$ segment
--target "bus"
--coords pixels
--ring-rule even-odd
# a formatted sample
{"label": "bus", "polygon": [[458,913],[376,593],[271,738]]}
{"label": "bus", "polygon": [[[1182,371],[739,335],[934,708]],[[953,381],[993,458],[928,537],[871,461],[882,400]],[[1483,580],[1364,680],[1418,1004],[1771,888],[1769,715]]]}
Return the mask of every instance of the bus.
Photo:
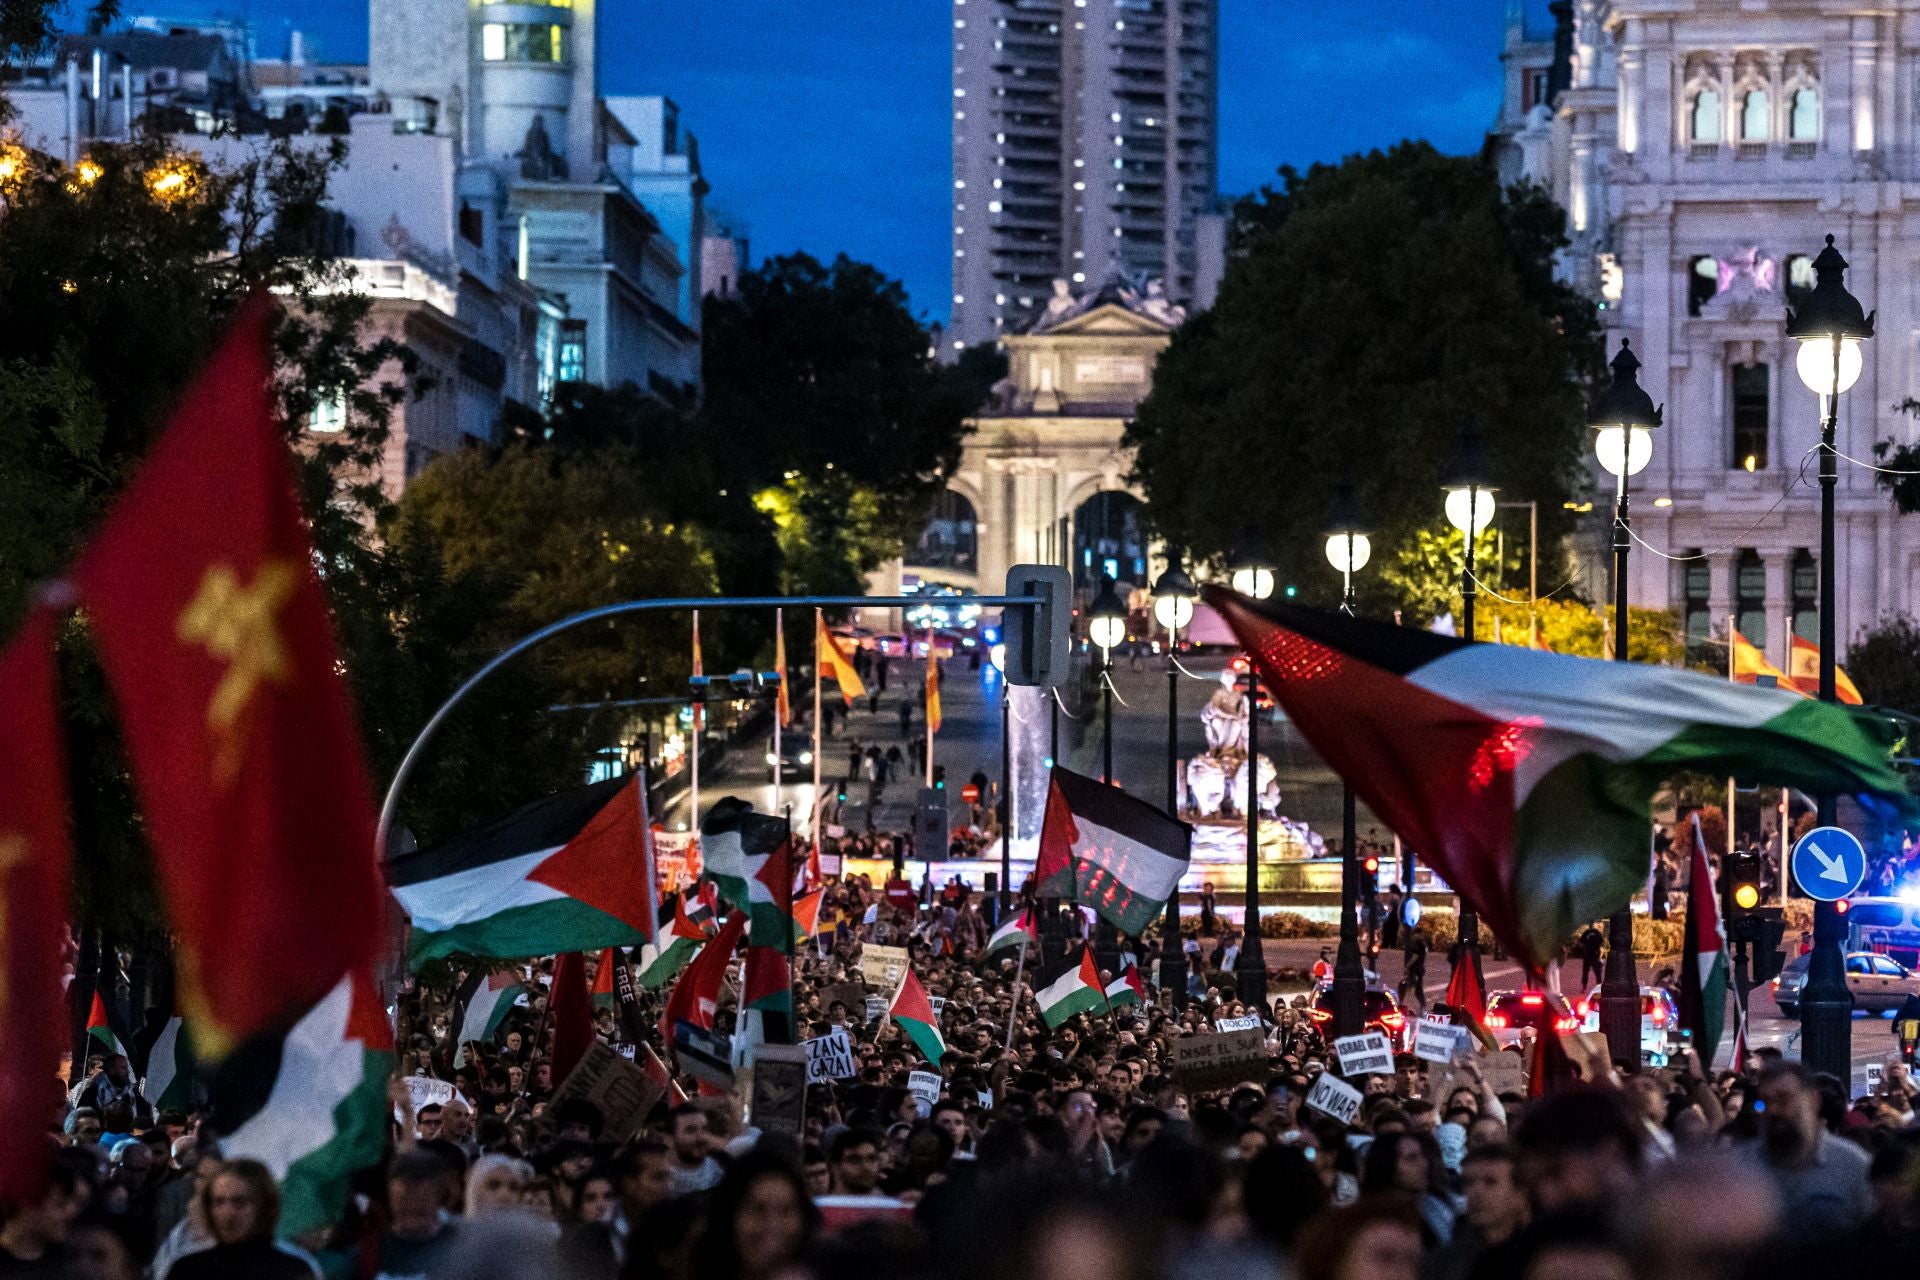
{"label": "bus", "polygon": [[1848,931],[1847,952],[1872,952],[1886,955],[1911,969],[1920,969],[1920,901],[1896,897],[1864,896],[1850,899],[1845,917]]}

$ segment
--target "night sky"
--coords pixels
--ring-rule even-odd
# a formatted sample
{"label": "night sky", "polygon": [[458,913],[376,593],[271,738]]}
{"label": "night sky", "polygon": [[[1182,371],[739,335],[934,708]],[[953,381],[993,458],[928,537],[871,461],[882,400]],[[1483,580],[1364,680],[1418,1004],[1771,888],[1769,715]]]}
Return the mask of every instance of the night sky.
{"label": "night sky", "polygon": [[[944,319],[950,294],[949,258],[951,6],[946,0],[599,0],[603,93],[664,93],[680,103],[683,124],[698,137],[712,205],[747,226],[755,259],[800,248],[826,259],[843,250],[905,280],[915,309],[929,319]],[[1498,106],[1503,0],[1222,0],[1220,188],[1229,195],[1250,192],[1284,164],[1300,166],[1417,136],[1455,153],[1476,149]],[[350,0],[248,0],[262,55],[281,54],[289,21],[306,31],[327,58],[365,58],[366,7]],[[233,13],[231,3],[199,6],[200,13]],[[168,13],[194,13],[193,0],[168,8]]]}

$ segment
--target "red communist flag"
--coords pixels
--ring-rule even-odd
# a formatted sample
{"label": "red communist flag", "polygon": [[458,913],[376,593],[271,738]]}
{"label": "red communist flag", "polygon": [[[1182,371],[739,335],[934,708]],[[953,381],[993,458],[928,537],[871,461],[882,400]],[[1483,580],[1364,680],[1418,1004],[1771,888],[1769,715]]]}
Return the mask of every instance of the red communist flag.
{"label": "red communist flag", "polygon": [[52,615],[36,612],[0,658],[0,832],[0,1027],[0,1109],[16,1120],[0,1127],[0,1202],[17,1204],[39,1195],[49,1149],[46,1124],[58,1099],[56,1079],[68,1025],[61,982],[70,880],[64,744],[56,711]]}
{"label": "red communist flag", "polygon": [[292,488],[287,449],[276,427],[270,386],[273,303],[262,293],[249,300],[74,570],[73,579],[116,701],[178,952],[181,1003],[201,1053],[219,1057],[240,1037],[289,1022],[373,959],[380,934],[381,891],[373,856],[374,814],[371,789],[309,537]]}
{"label": "red communist flag", "polygon": [[583,954],[576,952],[561,954],[556,960],[549,997],[553,1036],[551,1057],[552,1079],[555,1086],[563,1082],[591,1046],[595,1038],[592,1004],[588,989]]}

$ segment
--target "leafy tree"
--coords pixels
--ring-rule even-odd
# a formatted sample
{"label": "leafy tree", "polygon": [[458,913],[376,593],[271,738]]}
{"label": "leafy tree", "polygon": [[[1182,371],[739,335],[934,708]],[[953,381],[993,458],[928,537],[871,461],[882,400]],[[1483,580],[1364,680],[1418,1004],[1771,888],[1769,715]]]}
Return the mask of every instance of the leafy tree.
{"label": "leafy tree", "polygon": [[1879,626],[1864,632],[1848,650],[1844,667],[1868,703],[1920,716],[1920,627],[1911,616],[1896,615],[1884,619]]}
{"label": "leafy tree", "polygon": [[[1410,541],[1433,523],[1463,427],[1479,422],[1497,483],[1510,495],[1539,500],[1542,549],[1557,547],[1568,527],[1563,505],[1585,483],[1584,387],[1599,370],[1600,342],[1593,306],[1553,276],[1553,256],[1565,245],[1563,213],[1536,187],[1501,190],[1492,170],[1478,159],[1443,156],[1425,143],[1405,143],[1304,173],[1283,168],[1280,189],[1265,189],[1236,208],[1233,255],[1215,307],[1181,328],[1157,365],[1152,392],[1127,432],[1159,531],[1204,559],[1230,549],[1249,530],[1262,535],[1285,580],[1300,582],[1307,597],[1331,602],[1340,583],[1322,555],[1324,524],[1339,480],[1350,476],[1372,521],[1376,556]],[[1355,582],[1365,608],[1382,613],[1396,604],[1383,577],[1363,572]]]}

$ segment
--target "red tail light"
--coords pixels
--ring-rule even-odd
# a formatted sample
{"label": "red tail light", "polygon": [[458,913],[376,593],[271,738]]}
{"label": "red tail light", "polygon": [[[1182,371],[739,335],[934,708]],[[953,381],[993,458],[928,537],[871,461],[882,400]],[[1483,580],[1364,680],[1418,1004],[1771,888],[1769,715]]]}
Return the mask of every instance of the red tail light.
{"label": "red tail light", "polygon": [[1555,1030],[1562,1032],[1569,1032],[1577,1030],[1579,1023],[1574,1017],[1557,1017],[1555,1021]]}
{"label": "red tail light", "polygon": [[1668,1014],[1664,1008],[1656,1008],[1652,1016],[1655,1027],[1663,1027],[1667,1024],[1668,1018]]}
{"label": "red tail light", "polygon": [[1332,1012],[1315,1007],[1309,1009],[1309,1016],[1316,1022],[1323,1023],[1332,1021]]}
{"label": "red tail light", "polygon": [[1386,1012],[1380,1016],[1379,1021],[1383,1026],[1397,1031],[1405,1025],[1405,1016],[1399,1012]]}
{"label": "red tail light", "polygon": [[1588,998],[1579,998],[1575,1003],[1574,1008],[1577,1015],[1582,1018],[1586,1017],[1591,1010],[1591,1004]]}
{"label": "red tail light", "polygon": [[1497,1012],[1492,1012],[1486,1015],[1485,1022],[1490,1029],[1506,1029],[1509,1025],[1509,1020],[1505,1014]]}
{"label": "red tail light", "polygon": [[1520,1004],[1527,1006],[1538,1006],[1544,1003],[1543,997],[1536,993],[1525,993],[1520,996]]}

